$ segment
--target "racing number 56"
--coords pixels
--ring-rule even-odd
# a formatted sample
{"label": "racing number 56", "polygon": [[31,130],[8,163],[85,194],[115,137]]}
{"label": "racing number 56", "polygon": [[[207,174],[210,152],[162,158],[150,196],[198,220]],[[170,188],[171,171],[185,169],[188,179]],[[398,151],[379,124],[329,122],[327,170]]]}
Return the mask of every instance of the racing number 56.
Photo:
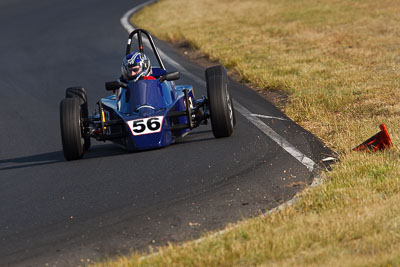
{"label": "racing number 56", "polygon": [[164,116],[157,116],[159,117],[154,117],[141,119],[130,121],[127,122],[130,127],[133,134],[134,135],[138,135],[155,133],[161,131],[162,124]]}

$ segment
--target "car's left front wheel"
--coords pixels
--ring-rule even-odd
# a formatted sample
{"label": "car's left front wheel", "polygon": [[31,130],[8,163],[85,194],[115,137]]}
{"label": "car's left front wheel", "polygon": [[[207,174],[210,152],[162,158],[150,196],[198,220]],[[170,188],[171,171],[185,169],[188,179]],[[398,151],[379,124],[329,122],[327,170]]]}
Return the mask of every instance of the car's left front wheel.
{"label": "car's left front wheel", "polygon": [[61,101],[60,106],[60,123],[62,143],[63,148],[64,156],[67,160],[74,160],[78,159],[82,157],[84,152],[84,139],[82,136],[82,115],[81,106],[78,98],[66,98]]}

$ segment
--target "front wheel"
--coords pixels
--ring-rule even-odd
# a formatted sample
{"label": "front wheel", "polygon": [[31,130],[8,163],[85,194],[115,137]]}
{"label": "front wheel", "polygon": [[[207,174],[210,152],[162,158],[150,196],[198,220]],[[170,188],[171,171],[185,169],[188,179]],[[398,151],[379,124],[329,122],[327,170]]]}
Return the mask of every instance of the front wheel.
{"label": "front wheel", "polygon": [[[84,121],[88,119],[88,106],[87,95],[85,89],[82,87],[71,87],[66,89],[65,97],[68,98],[75,98],[79,99],[79,101],[81,108],[82,117]],[[87,150],[90,148],[91,144],[90,135],[87,133],[85,133],[83,139],[84,137],[84,149]],[[83,125],[86,126],[87,128],[87,125]]]}
{"label": "front wheel", "polygon": [[82,136],[82,114],[81,107],[79,99],[74,97],[75,98],[66,98],[61,101],[60,106],[60,123],[62,143],[63,148],[64,156],[66,160],[74,160],[78,159],[82,157],[84,152],[84,140]]}
{"label": "front wheel", "polygon": [[207,91],[210,113],[212,128],[213,133],[216,138],[227,137],[231,135],[236,121],[234,112],[232,99],[230,93],[227,75],[225,68],[221,65],[217,65],[206,69],[206,75]]}

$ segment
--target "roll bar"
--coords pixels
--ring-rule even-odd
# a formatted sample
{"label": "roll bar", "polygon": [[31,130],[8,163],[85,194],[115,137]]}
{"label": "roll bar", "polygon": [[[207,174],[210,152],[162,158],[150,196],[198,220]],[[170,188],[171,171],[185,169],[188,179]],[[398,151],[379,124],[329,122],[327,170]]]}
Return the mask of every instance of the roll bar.
{"label": "roll bar", "polygon": [[151,46],[159,64],[162,69],[166,70],[164,65],[161,59],[157,48],[155,45],[150,33],[143,29],[137,29],[133,31],[132,31],[129,36],[127,45],[126,54],[127,56],[131,51],[131,46],[133,37],[137,34],[137,35],[139,50],[142,54],[143,52],[143,46],[142,33],[147,36],[147,38]]}

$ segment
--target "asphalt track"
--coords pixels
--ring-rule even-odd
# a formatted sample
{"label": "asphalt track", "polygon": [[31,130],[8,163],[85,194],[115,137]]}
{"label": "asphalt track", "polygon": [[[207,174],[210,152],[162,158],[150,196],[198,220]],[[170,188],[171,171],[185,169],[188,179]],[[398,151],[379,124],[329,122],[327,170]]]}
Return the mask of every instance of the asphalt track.
{"label": "asphalt track", "polygon": [[[64,162],[59,129],[59,103],[67,87],[81,85],[87,89],[90,110],[95,109],[95,102],[106,94],[103,82],[116,79],[120,74],[120,64],[125,51],[127,33],[120,23],[121,15],[143,1],[69,0],[52,1],[2,0],[0,4],[0,203],[0,266],[38,266],[45,265],[70,266],[127,253],[133,249],[140,249],[197,237],[207,230],[221,229],[227,223],[258,214],[292,198],[296,193],[312,182],[314,174],[241,114],[237,112],[237,126],[231,138],[214,139],[209,125],[199,128],[177,144],[161,149],[137,153],[128,153],[109,143],[94,142],[91,149],[80,161]],[[230,82],[234,100],[253,113],[265,116],[262,121],[307,157],[318,163],[331,153],[316,138],[289,120],[282,113],[256,93],[238,83]],[[197,96],[205,95],[204,84],[197,81],[204,78],[204,69],[186,60],[167,44],[157,41],[157,46],[198,79],[183,74],[179,84],[193,84]],[[166,68],[173,71],[175,65],[165,62]],[[268,116],[281,118],[286,120],[272,119]]]}

